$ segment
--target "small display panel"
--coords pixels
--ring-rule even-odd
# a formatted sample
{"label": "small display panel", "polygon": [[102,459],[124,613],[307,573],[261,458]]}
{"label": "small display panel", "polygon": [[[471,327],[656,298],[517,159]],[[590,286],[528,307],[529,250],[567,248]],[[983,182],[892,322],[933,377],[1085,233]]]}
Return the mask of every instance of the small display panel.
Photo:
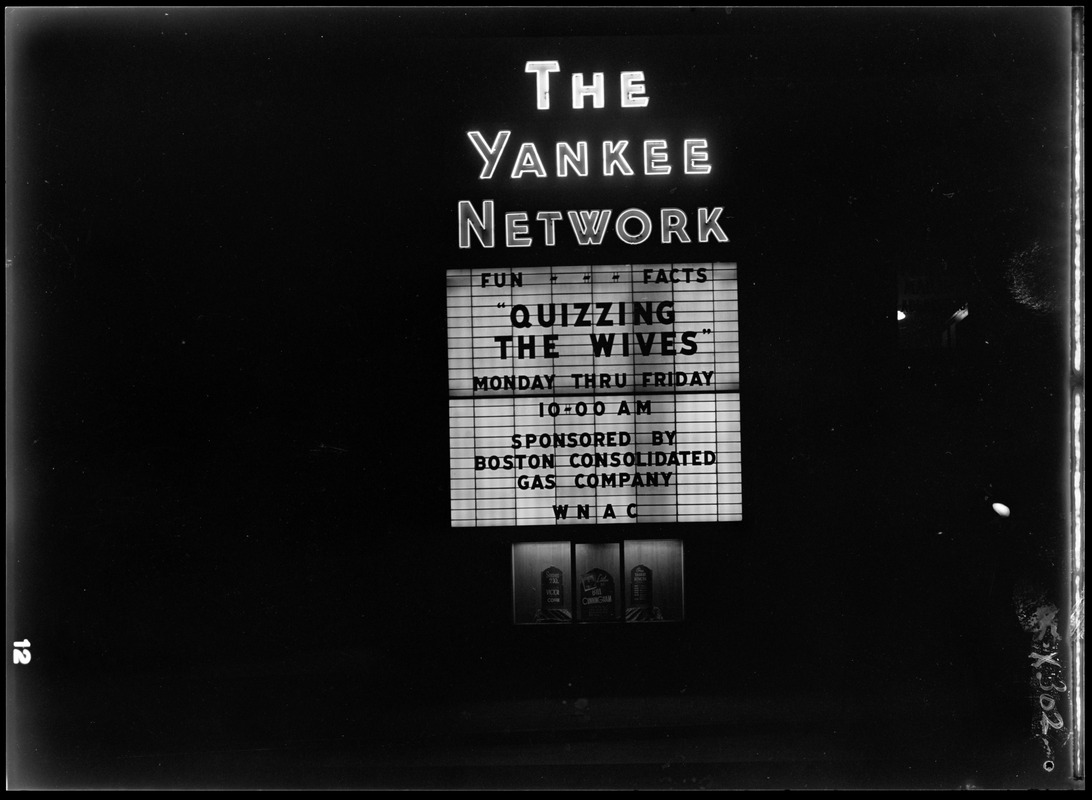
{"label": "small display panel", "polygon": [[681,540],[628,540],[624,542],[592,543],[553,542],[517,543],[512,546],[513,598],[513,620],[516,624],[618,622],[651,622],[682,621],[685,615],[683,567],[683,544]]}

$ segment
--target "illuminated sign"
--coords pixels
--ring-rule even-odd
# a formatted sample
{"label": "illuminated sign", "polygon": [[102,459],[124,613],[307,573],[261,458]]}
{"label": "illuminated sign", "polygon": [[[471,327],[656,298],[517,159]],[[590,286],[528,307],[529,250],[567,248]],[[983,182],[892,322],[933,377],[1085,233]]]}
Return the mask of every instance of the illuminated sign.
{"label": "illuminated sign", "polygon": [[738,520],[742,519],[737,275],[734,263],[688,263],[541,267],[504,271],[460,269],[447,272],[452,526],[543,525]]}
{"label": "illuminated sign", "polygon": [[[566,219],[574,241],[583,246],[603,244],[607,232],[612,231],[619,241],[633,246],[649,241],[656,226],[648,213],[638,208],[629,208],[616,215],[614,225],[610,225],[614,209],[557,210],[538,211],[533,219],[540,225],[538,240],[532,231],[530,218],[525,211],[504,213],[502,237],[497,235],[497,219],[494,200],[484,200],[480,215],[471,202],[463,200],[458,203],[459,247],[469,249],[475,240],[484,248],[494,248],[498,242],[509,248],[532,247],[536,242],[552,248],[557,242],[558,223]],[[727,242],[728,238],[719,223],[723,208],[698,207],[693,227],[685,210],[677,208],[662,208],[658,214],[659,242],[663,244],[679,243],[686,244],[692,242],[691,229],[699,243],[712,241]]]}
{"label": "illuminated sign", "polygon": [[[723,206],[704,206],[689,210],[672,207],[649,211],[641,208],[550,209],[531,212],[521,209],[498,212],[494,199],[463,200],[457,203],[458,245],[461,249],[507,247],[556,246],[559,235],[581,246],[603,245],[609,231],[619,242],[637,246],[651,239],[665,245],[730,241],[722,226]],[[514,141],[512,130],[502,129],[492,133],[469,129],[467,139],[480,164],[478,180],[489,182],[506,179],[523,183],[550,178],[573,180],[599,176],[621,182],[638,176],[679,176],[694,179],[713,174],[708,138],[682,136],[678,142],[663,138],[614,138],[593,142],[577,136],[541,147],[533,141]],[[571,74],[571,108],[584,111],[591,100],[590,114],[607,106],[606,73],[595,72],[588,83],[583,73]],[[618,105],[625,111],[650,107],[643,71],[620,71],[618,79]],[[562,71],[558,61],[527,61],[524,71],[534,76],[534,100],[537,111],[548,112],[551,107],[551,75]]]}

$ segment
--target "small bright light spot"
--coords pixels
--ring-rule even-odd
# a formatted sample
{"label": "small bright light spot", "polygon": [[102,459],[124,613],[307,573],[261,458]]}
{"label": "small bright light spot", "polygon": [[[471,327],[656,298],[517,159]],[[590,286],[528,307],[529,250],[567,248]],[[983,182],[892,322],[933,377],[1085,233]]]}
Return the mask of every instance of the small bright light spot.
{"label": "small bright light spot", "polygon": [[897,319],[898,321],[902,321],[906,319],[907,317],[906,313],[901,310],[897,310]]}
{"label": "small bright light spot", "polygon": [[992,504],[992,509],[1000,516],[1006,518],[1010,516],[1011,512],[1009,507],[1001,503],[996,502]]}

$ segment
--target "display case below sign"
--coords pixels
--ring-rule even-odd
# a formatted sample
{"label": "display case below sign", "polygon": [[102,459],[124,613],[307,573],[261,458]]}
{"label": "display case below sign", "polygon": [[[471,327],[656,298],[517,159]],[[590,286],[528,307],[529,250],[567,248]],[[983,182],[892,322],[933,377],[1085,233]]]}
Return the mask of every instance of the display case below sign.
{"label": "display case below sign", "polygon": [[513,620],[517,624],[572,622],[571,603],[571,544],[567,542],[544,542],[540,543],[521,543],[513,545]]}
{"label": "display case below sign", "polygon": [[576,571],[576,585],[577,591],[575,616],[578,622],[604,622],[615,621],[621,618],[620,574],[621,566],[620,543],[602,543],[576,544],[574,550],[574,563]]}
{"label": "display case below sign", "polygon": [[628,540],[624,542],[594,543],[551,542],[514,544],[512,551],[513,593],[513,621],[517,624],[563,623],[664,622],[683,620],[685,615],[683,564],[683,544],[681,540]]}
{"label": "display case below sign", "polygon": [[626,601],[625,622],[639,622],[682,620],[684,616],[683,567],[683,551],[682,542],[678,540],[630,540],[623,543],[623,549],[626,571],[625,597]]}

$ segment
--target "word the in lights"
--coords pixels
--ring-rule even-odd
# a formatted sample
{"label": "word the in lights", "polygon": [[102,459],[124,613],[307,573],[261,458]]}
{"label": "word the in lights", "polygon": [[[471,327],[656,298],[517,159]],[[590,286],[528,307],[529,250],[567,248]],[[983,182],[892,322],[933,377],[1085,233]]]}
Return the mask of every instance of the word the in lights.
{"label": "word the in lights", "polygon": [[[591,84],[584,84],[584,73],[573,73],[571,77],[572,97],[572,106],[575,110],[584,108],[586,97],[590,97],[594,108],[605,108],[605,73],[593,73]],[[556,61],[527,61],[525,67],[525,72],[536,75],[536,101],[538,110],[550,110],[550,74],[560,72],[560,64]],[[648,107],[649,98],[645,97],[644,76],[643,71],[622,71],[620,75],[620,107]]]}

